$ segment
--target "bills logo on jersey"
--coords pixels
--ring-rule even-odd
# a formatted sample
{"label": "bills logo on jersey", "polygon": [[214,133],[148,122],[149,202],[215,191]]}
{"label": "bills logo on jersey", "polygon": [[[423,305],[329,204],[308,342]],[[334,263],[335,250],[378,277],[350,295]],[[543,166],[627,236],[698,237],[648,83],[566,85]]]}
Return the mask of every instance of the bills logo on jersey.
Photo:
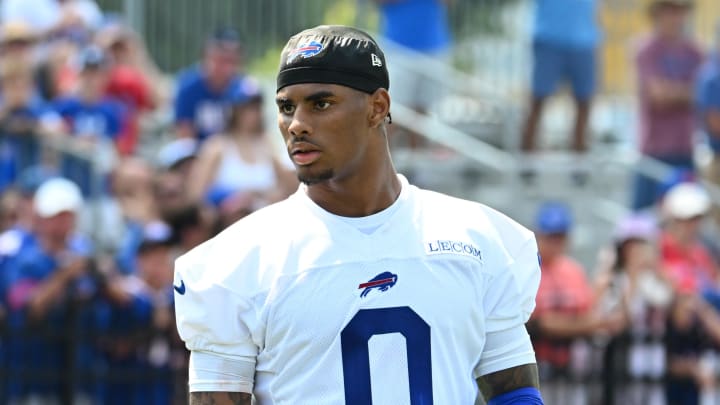
{"label": "bills logo on jersey", "polygon": [[389,272],[384,272],[379,274],[367,282],[359,284],[358,289],[363,289],[363,290],[360,296],[361,298],[366,296],[371,290],[376,289],[382,292],[384,292],[391,288],[396,284],[397,280],[397,275]]}
{"label": "bills logo on jersey", "polygon": [[287,64],[293,61],[299,57],[305,58],[309,58],[314,56],[320,53],[324,48],[322,44],[316,41],[312,41],[310,42],[301,44],[289,54],[287,60]]}

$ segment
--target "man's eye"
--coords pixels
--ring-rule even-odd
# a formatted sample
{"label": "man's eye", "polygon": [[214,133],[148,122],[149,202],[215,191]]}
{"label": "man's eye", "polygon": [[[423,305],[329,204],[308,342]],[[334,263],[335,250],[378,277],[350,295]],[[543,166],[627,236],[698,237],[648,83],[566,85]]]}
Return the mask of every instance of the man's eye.
{"label": "man's eye", "polygon": [[290,114],[294,113],[295,109],[295,106],[291,104],[283,104],[279,106],[279,108],[280,112],[284,114]]}
{"label": "man's eye", "polygon": [[327,101],[317,101],[315,105],[316,109],[320,110],[324,110],[330,107],[331,103]]}

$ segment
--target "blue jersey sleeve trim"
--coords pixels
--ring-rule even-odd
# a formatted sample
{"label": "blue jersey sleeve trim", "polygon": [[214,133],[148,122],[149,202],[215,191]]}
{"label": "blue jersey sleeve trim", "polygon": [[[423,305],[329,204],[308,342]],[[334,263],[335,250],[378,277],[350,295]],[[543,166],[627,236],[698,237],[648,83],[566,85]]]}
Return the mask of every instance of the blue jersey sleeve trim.
{"label": "blue jersey sleeve trim", "polygon": [[488,405],[543,405],[543,401],[539,389],[532,387],[527,387],[525,388],[521,388],[493,397],[488,403]]}

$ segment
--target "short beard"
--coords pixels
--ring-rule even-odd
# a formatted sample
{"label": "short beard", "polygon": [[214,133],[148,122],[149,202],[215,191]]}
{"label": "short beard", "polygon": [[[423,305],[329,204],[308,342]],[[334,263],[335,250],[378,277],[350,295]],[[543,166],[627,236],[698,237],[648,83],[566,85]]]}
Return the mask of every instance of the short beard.
{"label": "short beard", "polygon": [[331,169],[329,169],[316,175],[306,176],[298,173],[298,180],[305,185],[310,186],[324,182],[329,180],[334,177],[334,171]]}

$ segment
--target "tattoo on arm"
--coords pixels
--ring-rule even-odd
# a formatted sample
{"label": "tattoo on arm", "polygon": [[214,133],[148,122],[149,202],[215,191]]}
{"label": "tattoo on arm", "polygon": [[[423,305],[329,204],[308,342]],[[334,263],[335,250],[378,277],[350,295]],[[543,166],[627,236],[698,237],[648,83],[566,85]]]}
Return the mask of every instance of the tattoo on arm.
{"label": "tattoo on arm", "polygon": [[495,396],[521,388],[528,387],[534,387],[539,389],[539,382],[537,364],[527,364],[491,373],[478,378],[477,383],[486,401]]}
{"label": "tattoo on arm", "polygon": [[252,396],[251,394],[242,392],[191,392],[189,395],[189,405],[250,405]]}

